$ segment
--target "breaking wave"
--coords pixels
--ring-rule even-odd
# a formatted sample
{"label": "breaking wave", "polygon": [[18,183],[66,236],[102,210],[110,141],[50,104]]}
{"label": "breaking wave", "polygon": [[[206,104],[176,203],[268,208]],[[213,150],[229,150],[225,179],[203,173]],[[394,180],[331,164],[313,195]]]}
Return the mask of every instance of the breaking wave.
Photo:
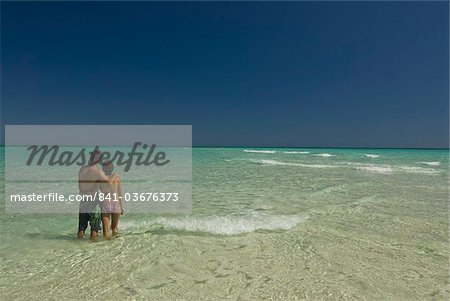
{"label": "breaking wave", "polygon": [[307,151],[286,151],[282,153],[289,154],[308,154],[311,152]]}
{"label": "breaking wave", "polygon": [[328,153],[322,153],[320,154],[314,154],[314,156],[327,157],[329,157],[336,156]]}
{"label": "breaking wave", "polygon": [[433,174],[439,171],[432,168],[427,168],[412,166],[404,166],[386,165],[364,164],[359,164],[355,163],[353,164],[347,163],[353,166],[357,170],[375,173],[389,174],[394,173],[406,173],[429,174]]}
{"label": "breaking wave", "polygon": [[436,173],[438,171],[436,170],[431,168],[427,168],[410,166],[398,166],[397,168],[401,171],[403,171],[411,173],[430,174]]}
{"label": "breaking wave", "polygon": [[429,174],[433,174],[439,172],[432,168],[428,168],[412,166],[403,166],[387,165],[369,164],[349,162],[333,164],[311,164],[290,162],[286,162],[270,159],[250,159],[250,161],[256,163],[264,165],[292,166],[310,168],[350,168],[361,171],[373,173],[389,174],[394,173],[406,173]]}
{"label": "breaking wave", "polygon": [[242,151],[249,153],[260,153],[271,154],[276,153],[276,151],[270,150],[249,150],[245,149]]}
{"label": "breaking wave", "polygon": [[438,161],[435,161],[431,162],[420,162],[418,163],[424,164],[430,166],[440,166],[441,163]]}
{"label": "breaking wave", "polygon": [[171,218],[161,217],[148,221],[125,221],[121,223],[121,227],[125,230],[130,231],[146,231],[160,225],[165,229],[169,230],[193,232],[204,232],[222,235],[234,235],[253,232],[260,230],[288,230],[293,228],[298,224],[307,220],[309,216],[305,214],[289,215],[268,215],[263,214],[255,216],[222,216],[200,217],[189,217]]}
{"label": "breaking wave", "polygon": [[389,174],[393,172],[393,171],[392,167],[388,166],[359,166],[361,167],[356,167],[357,170],[369,172],[376,173]]}
{"label": "breaking wave", "polygon": [[289,162],[285,162],[274,160],[264,159],[260,159],[262,160],[251,160],[252,162],[260,164],[270,165],[274,165],[293,166],[303,167],[318,168],[335,168],[340,166],[331,165],[317,164],[309,164],[299,163]]}

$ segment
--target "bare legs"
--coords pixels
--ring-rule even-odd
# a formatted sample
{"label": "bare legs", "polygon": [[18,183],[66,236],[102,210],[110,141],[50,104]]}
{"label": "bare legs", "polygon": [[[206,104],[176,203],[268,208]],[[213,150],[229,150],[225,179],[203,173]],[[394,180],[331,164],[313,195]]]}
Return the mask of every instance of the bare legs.
{"label": "bare legs", "polygon": [[81,212],[79,214],[79,221],[77,237],[78,239],[82,239],[84,237],[86,229],[87,229],[89,224],[91,229],[91,233],[90,238],[95,241],[98,236],[98,229],[100,229],[100,222],[98,214],[94,212],[91,213]]}
{"label": "bare legs", "polygon": [[[98,236],[98,231],[92,231],[91,229],[91,237],[90,235],[91,240],[96,240]],[[78,239],[82,239],[84,236],[84,231],[80,230],[79,229],[77,236]]]}
{"label": "bare legs", "polygon": [[112,223],[111,227],[112,229],[113,235],[117,238],[119,234],[118,231],[119,231],[118,228],[120,216],[122,214],[118,213],[113,213],[111,214],[112,218]]}
{"label": "bare legs", "polygon": [[97,239],[98,235],[98,231],[95,231],[91,230],[91,237],[90,235],[91,240],[95,241]]}
{"label": "bare legs", "polygon": [[106,239],[110,239],[110,230],[111,224],[110,220],[111,218],[111,214],[107,213],[103,213],[101,214],[102,218],[103,230],[103,234]]}
{"label": "bare legs", "polygon": [[120,217],[120,213],[115,213],[109,214],[111,213],[102,213],[103,233],[103,234],[106,239],[110,239],[111,238],[110,233],[110,229],[112,229],[112,233],[116,238],[118,235],[118,226]]}

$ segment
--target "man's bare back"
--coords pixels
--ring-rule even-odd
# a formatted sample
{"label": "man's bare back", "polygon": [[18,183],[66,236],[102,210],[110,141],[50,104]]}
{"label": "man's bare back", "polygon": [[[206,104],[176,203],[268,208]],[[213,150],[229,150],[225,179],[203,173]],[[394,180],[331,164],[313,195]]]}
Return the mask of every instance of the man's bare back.
{"label": "man's bare back", "polygon": [[[104,174],[102,170],[97,167],[97,165],[87,165],[80,168],[78,176],[78,186],[80,195],[87,195],[94,196],[98,189],[100,183],[108,181],[108,177]],[[96,200],[89,201],[80,202],[79,221],[78,234],[78,238],[82,238],[87,227],[89,222],[91,229],[91,239],[95,239],[98,235],[98,232],[101,228],[99,217],[97,218],[95,215],[97,204]]]}
{"label": "man's bare back", "polygon": [[91,166],[87,165],[80,168],[79,174],[78,175],[78,179],[79,193],[83,195],[93,195],[98,189],[100,181],[105,180],[107,181],[108,179],[100,169],[95,165]]}

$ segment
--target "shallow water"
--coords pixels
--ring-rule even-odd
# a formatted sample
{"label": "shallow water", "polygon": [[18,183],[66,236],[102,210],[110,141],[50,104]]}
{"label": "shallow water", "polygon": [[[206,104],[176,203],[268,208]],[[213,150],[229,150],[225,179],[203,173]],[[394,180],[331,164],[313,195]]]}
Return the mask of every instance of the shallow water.
{"label": "shallow water", "polygon": [[[134,300],[170,299],[313,300],[448,300],[449,293],[448,282],[448,208],[449,150],[330,149],[193,148],[193,196],[192,215],[125,215],[121,222],[121,235],[117,240],[93,242],[75,240],[77,217],[70,215],[1,215],[2,243],[0,247],[0,282],[3,300],[91,300],[96,298]],[[124,191],[128,187],[124,178]]]}

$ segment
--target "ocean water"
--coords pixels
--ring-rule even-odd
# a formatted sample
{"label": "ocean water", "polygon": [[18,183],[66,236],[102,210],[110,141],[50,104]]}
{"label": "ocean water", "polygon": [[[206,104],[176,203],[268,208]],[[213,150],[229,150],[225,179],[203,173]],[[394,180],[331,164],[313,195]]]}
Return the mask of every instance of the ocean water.
{"label": "ocean water", "polygon": [[[274,148],[193,148],[193,197],[191,214],[124,214],[120,226],[121,236],[113,241],[76,240],[77,216],[64,214],[0,214],[2,241],[0,245],[0,283],[2,300],[88,300],[105,299],[128,300],[436,300],[449,300],[449,150]],[[123,191],[127,191],[126,178]]]}

